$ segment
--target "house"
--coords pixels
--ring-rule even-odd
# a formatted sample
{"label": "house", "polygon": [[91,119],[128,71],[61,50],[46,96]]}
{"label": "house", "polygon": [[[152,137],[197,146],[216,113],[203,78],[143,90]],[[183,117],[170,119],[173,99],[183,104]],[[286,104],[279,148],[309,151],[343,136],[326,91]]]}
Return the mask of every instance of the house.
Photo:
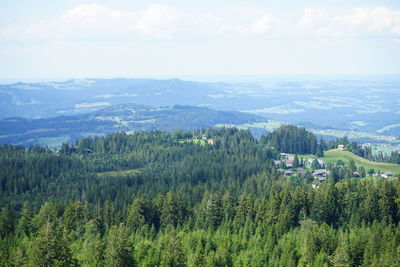
{"label": "house", "polygon": [[284,170],[284,176],[290,176],[294,174],[291,170]]}
{"label": "house", "polygon": [[343,150],[345,146],[343,144],[339,144],[338,147],[339,150]]}
{"label": "house", "polygon": [[293,164],[293,160],[288,160],[290,159],[286,160],[285,159],[285,164],[287,168],[292,168]]}
{"label": "house", "polygon": [[328,175],[328,171],[325,169],[316,169],[318,170],[314,170],[312,174],[314,175],[312,176],[326,176]]}
{"label": "house", "polygon": [[355,178],[359,178],[360,176],[358,172],[353,172],[353,177]]}
{"label": "house", "polygon": [[306,172],[304,168],[299,167],[297,168],[296,169],[297,173],[302,175],[306,174]]}
{"label": "house", "polygon": [[393,177],[394,174],[390,172],[385,172],[381,174],[381,177],[386,178]]}
{"label": "house", "polygon": [[324,177],[315,177],[315,181],[316,180],[320,182],[323,182],[327,179]]}
{"label": "house", "polygon": [[207,139],[207,143],[213,145],[214,145],[215,142],[214,139]]}

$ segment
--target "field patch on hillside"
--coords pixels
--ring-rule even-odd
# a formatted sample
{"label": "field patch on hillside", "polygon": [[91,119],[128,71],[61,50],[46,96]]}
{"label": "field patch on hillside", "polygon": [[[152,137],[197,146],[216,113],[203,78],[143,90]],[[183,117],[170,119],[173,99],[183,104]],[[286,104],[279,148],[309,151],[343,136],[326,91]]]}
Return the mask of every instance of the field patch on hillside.
{"label": "field patch on hillside", "polygon": [[400,174],[400,165],[398,164],[386,163],[370,161],[354,154],[348,151],[336,149],[332,149],[324,152],[324,156],[320,158],[322,160],[328,163],[335,163],[339,160],[343,161],[347,164],[352,159],[353,159],[357,167],[363,166],[366,170],[373,169],[377,172],[377,171],[384,172],[391,172],[395,174]]}
{"label": "field patch on hillside", "polygon": [[114,171],[102,172],[98,172],[97,175],[100,176],[120,176],[131,175],[135,174],[140,173],[140,170],[138,169],[133,169],[129,170]]}

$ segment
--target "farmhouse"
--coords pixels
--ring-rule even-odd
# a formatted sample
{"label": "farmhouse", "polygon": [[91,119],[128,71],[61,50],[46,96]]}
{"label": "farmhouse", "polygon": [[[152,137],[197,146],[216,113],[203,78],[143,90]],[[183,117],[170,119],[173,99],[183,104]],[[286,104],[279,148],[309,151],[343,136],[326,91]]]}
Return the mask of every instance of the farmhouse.
{"label": "farmhouse", "polygon": [[296,169],[297,173],[302,175],[306,174],[306,172],[304,168],[300,167],[299,167]]}
{"label": "farmhouse", "polygon": [[312,176],[327,176],[328,172],[326,169],[317,169],[319,170],[314,170],[312,174],[314,175]]}
{"label": "farmhouse", "polygon": [[343,150],[344,149],[344,145],[343,144],[339,144],[338,147],[339,150]]}
{"label": "farmhouse", "polygon": [[208,139],[207,142],[209,144],[214,145],[215,142],[214,139]]}
{"label": "farmhouse", "polygon": [[286,153],[280,153],[281,159],[286,160],[292,160],[293,161],[294,160],[294,156],[287,155]]}
{"label": "farmhouse", "polygon": [[292,168],[293,164],[293,160],[285,160],[285,164],[287,168]]}
{"label": "farmhouse", "polygon": [[386,178],[393,177],[394,174],[390,172],[385,172],[381,174],[381,177]]}
{"label": "farmhouse", "polygon": [[291,170],[284,170],[284,176],[290,176],[294,174]]}

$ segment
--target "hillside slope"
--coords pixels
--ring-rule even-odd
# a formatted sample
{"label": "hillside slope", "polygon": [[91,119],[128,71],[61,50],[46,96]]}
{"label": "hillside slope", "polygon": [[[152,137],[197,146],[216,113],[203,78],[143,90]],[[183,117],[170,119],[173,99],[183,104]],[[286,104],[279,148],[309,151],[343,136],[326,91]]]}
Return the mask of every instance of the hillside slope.
{"label": "hillside slope", "polygon": [[333,150],[326,151],[321,159],[322,160],[329,163],[336,163],[339,159],[347,163],[352,159],[355,163],[357,167],[363,166],[366,170],[373,169],[377,172],[377,171],[384,172],[389,171],[387,172],[392,172],[395,174],[400,174],[400,165],[396,164],[376,162],[367,160],[352,153],[348,151],[336,149],[331,149]]}

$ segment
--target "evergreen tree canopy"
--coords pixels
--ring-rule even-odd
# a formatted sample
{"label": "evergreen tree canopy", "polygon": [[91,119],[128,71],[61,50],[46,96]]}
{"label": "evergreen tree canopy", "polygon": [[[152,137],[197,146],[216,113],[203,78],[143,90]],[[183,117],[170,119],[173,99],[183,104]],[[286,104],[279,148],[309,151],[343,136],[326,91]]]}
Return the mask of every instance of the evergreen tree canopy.
{"label": "evergreen tree canopy", "polygon": [[[284,125],[269,133],[266,137],[262,137],[261,141],[276,149],[281,152],[287,153],[308,154],[316,154],[318,145],[315,135],[302,128],[297,127],[293,125]],[[318,153],[321,154],[322,152],[322,148],[319,148]]]}

